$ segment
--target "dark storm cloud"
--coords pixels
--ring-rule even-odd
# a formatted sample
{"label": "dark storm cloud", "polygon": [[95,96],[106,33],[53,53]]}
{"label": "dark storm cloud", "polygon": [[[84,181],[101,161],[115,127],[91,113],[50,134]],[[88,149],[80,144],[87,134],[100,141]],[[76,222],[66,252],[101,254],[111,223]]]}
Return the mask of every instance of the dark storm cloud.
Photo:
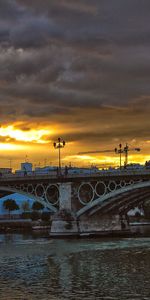
{"label": "dark storm cloud", "polygon": [[69,39],[76,40],[86,40],[90,39],[95,40],[96,44],[98,40],[108,40],[116,43],[125,40],[126,44],[132,38],[134,44],[134,37],[137,41],[139,38],[139,43],[147,38],[149,41],[148,35],[149,31],[148,27],[149,23],[149,16],[150,4],[148,0],[144,0],[141,5],[141,0],[137,0],[129,1],[131,0],[123,1],[117,0],[111,1],[99,0],[91,1],[87,1],[81,0],[76,3],[73,1],[58,1],[60,0],[44,1],[41,6],[41,1],[30,1],[22,0],[21,2],[29,7],[33,12],[38,14],[42,13],[49,16],[51,18],[57,20],[57,24],[61,24],[61,28],[64,28],[64,36]]}
{"label": "dark storm cloud", "polygon": [[57,26],[56,26],[49,20],[43,17],[39,17],[39,18],[31,16],[28,17],[30,18],[26,18],[24,23],[21,22],[20,26],[18,27],[16,26],[10,33],[10,40],[13,46],[14,45],[17,49],[17,47],[26,48],[31,48],[44,46],[49,43],[50,38],[57,37],[58,34],[59,36],[59,31],[57,30]]}
{"label": "dark storm cloud", "polygon": [[[150,129],[145,117],[150,110],[149,102],[150,96],[150,30],[149,26],[150,12],[150,0],[128,0],[124,1],[116,0],[112,1],[100,0],[80,0],[76,2],[72,0],[44,0],[0,0],[0,115],[2,120],[14,120],[26,118],[54,120],[53,122],[73,123],[77,126],[86,123],[86,112],[91,109],[90,123],[96,126],[95,121],[99,122],[99,128],[105,124],[116,125],[115,129],[111,128],[107,138],[120,138],[120,129],[118,129],[118,120],[123,123],[122,134],[131,138],[139,134],[140,128],[138,118],[143,122],[141,128],[147,137],[147,133],[144,128]],[[96,141],[98,136],[103,137],[98,129],[97,133],[87,132],[86,136]],[[133,115],[127,122],[122,110],[118,113],[118,108],[126,109],[128,115]],[[75,134],[75,139],[81,140],[85,135],[85,131],[81,135]],[[95,117],[95,109],[97,109],[99,117]],[[128,130],[129,124],[134,130]],[[114,108],[110,115],[110,107]],[[119,114],[124,115],[121,120]],[[109,121],[113,118],[113,123]]]}
{"label": "dark storm cloud", "polygon": [[7,22],[10,22],[11,20],[15,20],[21,17],[24,12],[24,10],[25,10],[23,6],[21,6],[17,5],[16,1],[12,0],[1,0],[0,3],[0,18],[2,22],[3,20]]}

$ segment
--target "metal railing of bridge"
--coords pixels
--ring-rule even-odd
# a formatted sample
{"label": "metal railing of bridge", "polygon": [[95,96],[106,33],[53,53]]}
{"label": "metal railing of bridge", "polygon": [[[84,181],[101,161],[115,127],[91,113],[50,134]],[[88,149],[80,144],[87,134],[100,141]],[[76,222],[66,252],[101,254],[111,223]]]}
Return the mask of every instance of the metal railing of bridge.
{"label": "metal railing of bridge", "polygon": [[89,178],[94,177],[96,178],[116,176],[116,177],[123,176],[146,175],[150,175],[150,169],[140,169],[136,170],[105,170],[97,172],[83,173],[65,174],[60,175],[56,174],[39,174],[35,173],[29,174],[22,174],[20,175],[12,173],[10,174],[1,174],[0,180],[2,180],[4,179],[9,181],[14,179],[17,180],[23,180],[26,178],[33,180],[36,179],[46,179],[53,178],[51,179],[64,178]]}

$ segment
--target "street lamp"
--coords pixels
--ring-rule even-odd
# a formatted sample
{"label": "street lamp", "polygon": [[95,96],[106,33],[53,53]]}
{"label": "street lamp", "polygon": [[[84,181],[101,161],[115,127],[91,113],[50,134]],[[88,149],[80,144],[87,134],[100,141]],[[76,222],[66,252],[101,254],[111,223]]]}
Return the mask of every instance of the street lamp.
{"label": "street lamp", "polygon": [[119,144],[119,149],[115,148],[115,153],[120,154],[120,169],[121,171],[122,160],[121,162],[122,158],[122,154],[124,151],[122,148],[122,144]]}
{"label": "street lamp", "polygon": [[58,154],[59,168],[59,175],[61,175],[61,161],[60,150],[62,147],[63,149],[65,145],[65,141],[60,138],[58,138],[58,141],[53,143],[55,149],[58,149]]}

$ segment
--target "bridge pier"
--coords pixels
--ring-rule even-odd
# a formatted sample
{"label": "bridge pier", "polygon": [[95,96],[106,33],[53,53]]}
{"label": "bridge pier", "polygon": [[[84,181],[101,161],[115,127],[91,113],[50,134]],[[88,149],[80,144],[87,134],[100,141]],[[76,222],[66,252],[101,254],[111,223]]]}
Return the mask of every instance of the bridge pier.
{"label": "bridge pier", "polygon": [[67,210],[71,211],[71,183],[69,182],[65,183],[60,183],[59,186],[59,208],[60,212],[62,210]]}
{"label": "bridge pier", "polygon": [[73,235],[77,235],[78,233],[78,229],[77,224],[76,217],[73,211],[72,212],[71,197],[71,183],[69,182],[65,183],[60,183],[59,186],[59,211],[56,213],[54,215],[52,219],[51,230],[50,235],[52,236]]}
{"label": "bridge pier", "polygon": [[80,217],[79,222],[80,233],[82,234],[87,233],[99,233],[100,235],[112,233],[113,234],[121,233],[129,231],[129,226],[126,220],[124,219],[120,219],[119,213],[114,215],[109,213],[110,214],[106,214],[99,216],[93,216],[87,217],[89,216],[84,216]]}

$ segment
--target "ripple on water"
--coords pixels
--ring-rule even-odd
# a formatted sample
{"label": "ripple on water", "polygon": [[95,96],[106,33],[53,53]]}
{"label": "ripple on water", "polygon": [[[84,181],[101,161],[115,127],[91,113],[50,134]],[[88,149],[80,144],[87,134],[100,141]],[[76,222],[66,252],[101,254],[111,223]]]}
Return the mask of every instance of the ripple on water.
{"label": "ripple on water", "polygon": [[66,240],[53,240],[41,238],[34,239],[30,236],[13,236],[1,237],[0,258],[0,300],[13,300],[17,299],[22,300],[42,300],[53,299],[51,300],[67,299],[71,300],[78,299],[84,299],[91,300],[96,299],[135,300],[150,299],[150,288],[149,284],[150,266],[150,238],[136,239],[118,239]]}

